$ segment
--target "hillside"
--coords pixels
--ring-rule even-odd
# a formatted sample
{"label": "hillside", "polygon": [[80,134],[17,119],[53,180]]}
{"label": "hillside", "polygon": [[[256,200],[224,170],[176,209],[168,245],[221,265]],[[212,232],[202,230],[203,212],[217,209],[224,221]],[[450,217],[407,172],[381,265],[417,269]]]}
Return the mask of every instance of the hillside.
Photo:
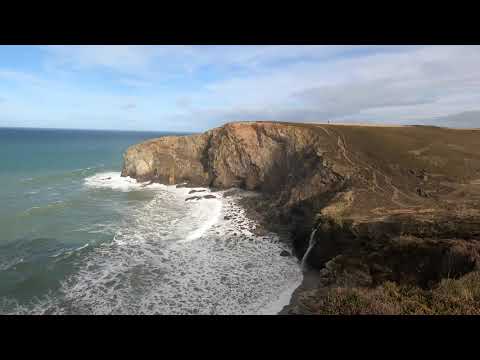
{"label": "hillside", "polygon": [[[480,131],[451,129],[425,126],[377,126],[308,124],[261,122],[229,123],[200,135],[154,139],[129,148],[125,154],[123,176],[171,184],[185,183],[220,188],[239,187],[260,192],[263,199],[245,200],[244,206],[267,227],[287,230],[293,238],[296,256],[308,265],[304,283],[296,292],[285,313],[335,313],[417,313],[401,307],[350,306],[348,298],[361,299],[367,305],[382,296],[372,296],[392,284],[400,289],[413,287],[419,293],[433,294],[446,278],[455,280],[478,269],[480,256]],[[419,310],[429,306],[419,300]],[[473,300],[480,300],[478,290]]]}

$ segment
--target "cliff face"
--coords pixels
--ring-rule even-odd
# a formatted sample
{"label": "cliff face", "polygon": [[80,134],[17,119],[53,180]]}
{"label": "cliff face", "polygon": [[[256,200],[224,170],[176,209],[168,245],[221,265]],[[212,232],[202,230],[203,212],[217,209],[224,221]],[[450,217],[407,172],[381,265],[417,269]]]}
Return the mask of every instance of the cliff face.
{"label": "cliff face", "polygon": [[[262,122],[228,124],[199,135],[180,137],[164,137],[133,146],[125,154],[122,175],[169,184],[188,183],[192,185],[222,188],[239,187],[262,192],[265,201],[248,205],[262,210],[269,223],[287,224],[294,237],[297,256],[301,258],[310,246],[307,262],[319,272],[314,276],[318,286],[360,286],[373,287],[388,280],[428,287],[448,276],[460,276],[479,267],[480,210],[480,131],[447,129],[431,127],[383,127],[298,124]],[[292,305],[291,312],[303,312]],[[306,292],[297,292],[297,301]]]}
{"label": "cliff face", "polygon": [[204,135],[196,135],[187,137],[177,136],[165,137],[148,141],[138,145],[130,147],[124,155],[124,164],[122,176],[130,176],[140,180],[152,180],[167,184],[174,184],[179,182],[188,181],[200,185],[206,185],[208,181],[208,172],[206,168],[202,163],[203,156],[207,148],[209,136]]}
{"label": "cliff face", "polygon": [[203,134],[185,137],[164,137],[130,147],[124,155],[124,167],[122,175],[144,180],[151,180],[169,184],[188,183],[192,185],[201,185],[222,188],[239,187],[251,190],[256,190],[269,194],[285,193],[288,203],[292,204],[310,198],[315,194],[327,190],[333,185],[343,181],[350,172],[347,162],[338,159],[330,164],[328,159],[336,151],[333,139],[311,131],[308,127],[280,125],[273,123],[233,123],[207,132]]}

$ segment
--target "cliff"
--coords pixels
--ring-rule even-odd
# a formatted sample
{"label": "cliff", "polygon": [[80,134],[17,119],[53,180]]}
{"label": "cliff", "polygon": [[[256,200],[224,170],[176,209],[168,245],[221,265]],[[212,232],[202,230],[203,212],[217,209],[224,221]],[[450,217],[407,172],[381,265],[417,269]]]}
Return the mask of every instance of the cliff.
{"label": "cliff", "polygon": [[185,183],[216,188],[239,187],[263,193],[263,200],[243,204],[259,215],[267,226],[286,226],[293,237],[296,256],[302,259],[307,252],[306,262],[311,270],[285,313],[317,313],[328,307],[326,289],[375,289],[389,282],[403,286],[415,286],[428,292],[438,286],[444,278],[459,278],[478,269],[480,256],[480,131],[418,126],[397,127],[324,125],[264,122],[229,123],[200,135],[154,139],[131,147],[124,154],[123,176],[171,184]]}

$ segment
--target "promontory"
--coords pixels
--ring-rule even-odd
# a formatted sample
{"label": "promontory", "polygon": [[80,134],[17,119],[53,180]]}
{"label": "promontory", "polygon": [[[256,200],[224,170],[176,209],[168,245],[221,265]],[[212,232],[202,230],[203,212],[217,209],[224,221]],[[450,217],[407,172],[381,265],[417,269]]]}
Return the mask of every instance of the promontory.
{"label": "promontory", "polygon": [[305,262],[307,267],[303,283],[295,292],[290,303],[281,313],[290,314],[480,314],[480,134],[480,129],[453,129],[425,126],[382,126],[311,124],[268,122],[236,122],[197,135],[160,137],[130,147],[125,153],[122,175],[145,181],[226,189],[236,187],[259,192],[261,197],[244,205],[259,215],[258,221],[275,231],[275,227],[286,229],[293,241],[294,254]]}

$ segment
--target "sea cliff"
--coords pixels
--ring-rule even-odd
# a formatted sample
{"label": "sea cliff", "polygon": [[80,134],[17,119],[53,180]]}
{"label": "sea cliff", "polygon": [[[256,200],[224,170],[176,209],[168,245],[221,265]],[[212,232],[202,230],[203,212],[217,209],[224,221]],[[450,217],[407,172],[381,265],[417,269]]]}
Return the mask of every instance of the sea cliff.
{"label": "sea cliff", "polygon": [[[266,227],[286,231],[293,239],[295,255],[303,262],[306,270],[304,282],[297,290],[283,313],[298,314],[351,313],[452,313],[456,303],[461,302],[463,307],[455,307],[463,313],[479,312],[480,291],[475,280],[480,261],[480,131],[418,126],[369,126],[257,122],[228,123],[199,135],[163,137],[132,146],[125,153],[122,175],[146,181],[223,189],[236,187],[259,192],[262,196],[253,200],[246,199],[243,206]],[[434,307],[432,298],[445,295],[448,280],[460,291],[436,301],[445,305],[440,309]],[[466,301],[460,294],[468,287],[470,294]]]}

